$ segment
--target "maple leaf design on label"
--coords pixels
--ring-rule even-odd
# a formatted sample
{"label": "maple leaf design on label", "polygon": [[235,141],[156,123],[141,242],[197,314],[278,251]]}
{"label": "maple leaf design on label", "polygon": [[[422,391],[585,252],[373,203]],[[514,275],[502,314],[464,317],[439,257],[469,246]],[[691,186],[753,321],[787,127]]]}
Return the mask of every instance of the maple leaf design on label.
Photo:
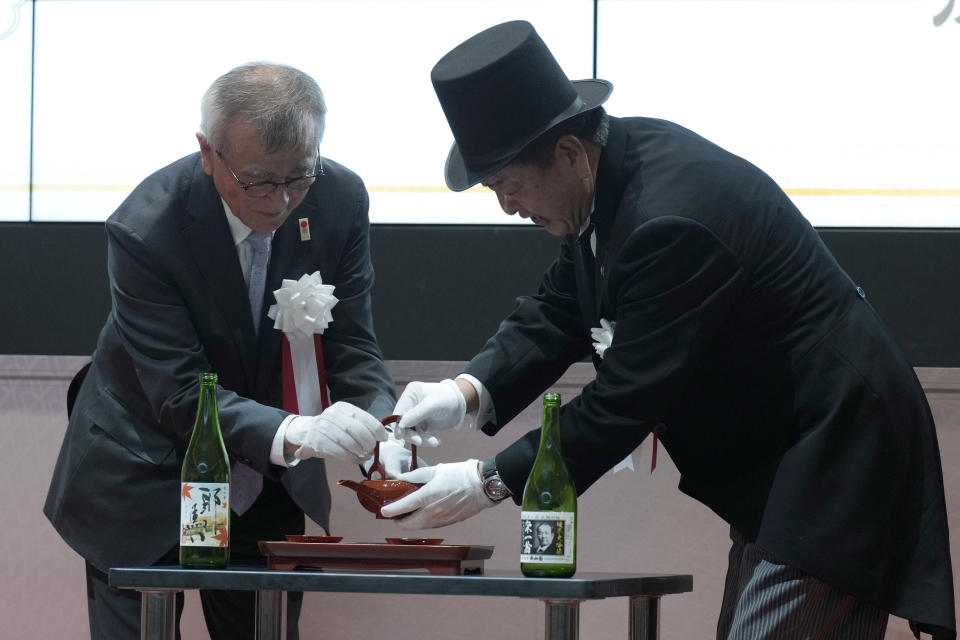
{"label": "maple leaf design on label", "polygon": [[220,547],[224,547],[228,545],[229,535],[225,529],[221,529],[216,535],[212,536],[212,539],[218,540],[220,544],[219,545]]}
{"label": "maple leaf design on label", "polygon": [[182,487],[182,499],[191,500],[192,498],[190,491],[195,488],[195,487],[188,484],[184,483]]}

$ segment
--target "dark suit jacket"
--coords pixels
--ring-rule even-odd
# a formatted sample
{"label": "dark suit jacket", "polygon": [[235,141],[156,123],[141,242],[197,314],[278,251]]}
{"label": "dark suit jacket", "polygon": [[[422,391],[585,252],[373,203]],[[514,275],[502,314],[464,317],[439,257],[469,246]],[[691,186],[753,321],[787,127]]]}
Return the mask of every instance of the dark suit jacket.
{"label": "dark suit jacket", "polygon": [[[334,285],[338,301],[323,339],[331,401],[346,400],[380,417],[392,411],[395,397],[393,380],[386,369],[374,334],[370,294],[374,276],[369,254],[368,195],[360,178],[344,167],[325,158],[325,175],[317,179],[304,200],[274,235],[259,340],[255,334],[242,272],[220,198],[197,153],[180,160],[145,179],[106,222],[112,309],[99,338],[90,371],[79,390],[43,511],[66,541],[98,568],[151,564],[178,543],[180,465],[195,419],[199,373],[212,370],[219,376],[218,406],[224,443],[230,456],[283,483],[298,505],[326,529],[331,501],[322,460],[307,460],[288,470],[269,463],[269,455],[276,428],[287,414],[281,410],[281,334],[265,315],[282,280],[320,271],[323,282]],[[301,242],[298,225],[298,219],[307,217],[313,240]]]}
{"label": "dark suit jacket", "polygon": [[[609,141],[601,156],[594,215],[598,239],[596,266],[592,271],[573,236],[564,239],[559,258],[545,274],[538,294],[522,300],[467,369],[490,390],[498,419],[483,429],[491,435],[537,397],[573,363],[592,353],[589,331],[603,317],[617,322],[613,344],[597,364],[597,378],[562,409],[563,448],[580,493],[638,445],[657,423],[663,423],[661,439],[682,474],[680,489],[704,503],[759,546],[806,572],[903,617],[952,630],[956,626],[941,468],[933,420],[914,372],[870,305],[782,190],[761,170],[681,127],[658,119],[611,119]],[[501,475],[516,496],[520,496],[540,438],[535,430],[496,456]]]}

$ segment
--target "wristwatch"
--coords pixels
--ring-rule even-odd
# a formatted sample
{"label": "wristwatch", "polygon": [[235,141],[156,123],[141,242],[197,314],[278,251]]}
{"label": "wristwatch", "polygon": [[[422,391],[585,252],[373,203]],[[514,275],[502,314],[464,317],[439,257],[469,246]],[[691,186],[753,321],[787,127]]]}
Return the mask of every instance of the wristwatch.
{"label": "wristwatch", "polygon": [[503,500],[512,494],[500,477],[497,470],[495,458],[490,458],[482,462],[481,467],[482,486],[485,494],[491,501],[498,502]]}

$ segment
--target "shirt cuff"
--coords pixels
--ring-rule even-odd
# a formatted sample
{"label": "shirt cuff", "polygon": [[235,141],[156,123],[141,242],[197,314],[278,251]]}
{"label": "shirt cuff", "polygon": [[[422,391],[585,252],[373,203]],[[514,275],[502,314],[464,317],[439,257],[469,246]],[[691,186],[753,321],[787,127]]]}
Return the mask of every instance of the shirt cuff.
{"label": "shirt cuff", "polygon": [[470,374],[463,373],[457,376],[457,379],[462,379],[468,382],[474,387],[479,399],[477,409],[472,412],[467,412],[460,426],[476,430],[488,422],[496,420],[495,412],[491,395],[486,389],[482,382]]}
{"label": "shirt cuff", "polygon": [[300,460],[291,455],[286,457],[284,454],[285,433],[292,420],[300,416],[296,414],[290,414],[279,425],[272,444],[270,458],[271,463],[283,467],[292,467],[298,464]]}

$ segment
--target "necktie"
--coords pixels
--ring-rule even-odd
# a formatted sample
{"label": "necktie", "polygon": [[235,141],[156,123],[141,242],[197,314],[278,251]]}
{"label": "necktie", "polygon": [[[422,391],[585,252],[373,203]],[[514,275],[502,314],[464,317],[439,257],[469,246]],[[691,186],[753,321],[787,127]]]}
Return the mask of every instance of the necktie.
{"label": "necktie", "polygon": [[594,263],[596,251],[596,237],[594,225],[591,222],[578,239],[587,264],[592,269],[595,265]]}
{"label": "necktie", "polygon": [[[251,232],[244,241],[251,247],[252,255],[248,281],[248,294],[255,331],[259,331],[260,318],[262,314],[262,305],[269,259],[271,235]],[[238,461],[231,470],[231,502],[233,511],[239,515],[245,513],[257,498],[262,488],[263,479],[261,473]]]}
{"label": "necktie", "polygon": [[578,243],[582,261],[585,279],[584,282],[586,290],[577,293],[584,298],[592,314],[597,312],[597,293],[594,250],[592,245],[595,241],[594,236],[594,225],[591,223],[578,239]]}
{"label": "necktie", "polygon": [[255,232],[251,232],[245,240],[252,251],[252,257],[249,274],[248,291],[250,306],[253,317],[255,331],[259,331],[260,318],[262,314],[262,304],[266,280],[270,251],[271,235]]}

